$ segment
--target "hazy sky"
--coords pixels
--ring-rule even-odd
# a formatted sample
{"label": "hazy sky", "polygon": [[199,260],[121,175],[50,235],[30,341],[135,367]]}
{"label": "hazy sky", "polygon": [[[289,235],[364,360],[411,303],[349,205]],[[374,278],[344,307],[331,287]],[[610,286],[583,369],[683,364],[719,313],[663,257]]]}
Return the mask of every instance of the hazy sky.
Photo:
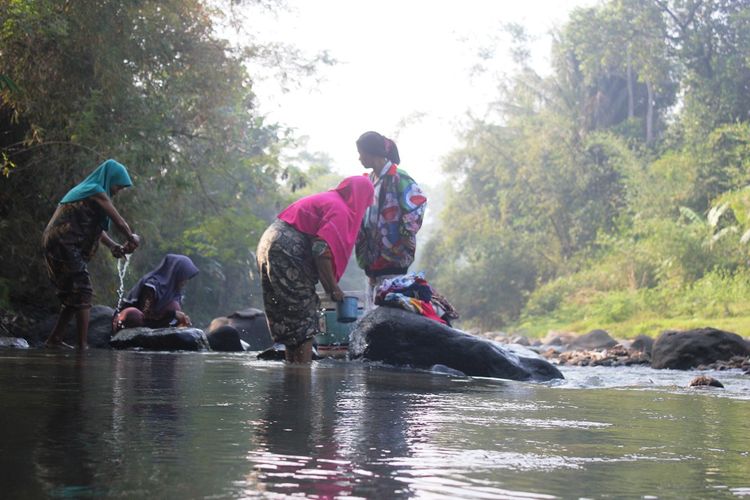
{"label": "hazy sky", "polygon": [[[522,24],[535,39],[532,52],[535,69],[548,73],[550,40],[549,31],[564,22],[573,7],[593,4],[593,0],[463,0],[459,1],[395,0],[365,1],[355,0],[286,0],[291,10],[263,20],[263,38],[294,44],[310,55],[326,49],[339,63],[319,71],[322,82],[282,93],[277,82],[269,80],[258,83],[256,87],[261,109],[270,119],[294,128],[299,135],[309,136],[307,150],[325,152],[333,158],[335,170],[351,175],[364,171],[358,162],[355,140],[364,131],[375,130],[396,140],[401,154],[401,166],[419,182],[434,185],[440,178],[441,158],[458,144],[457,138],[468,111],[481,115],[487,104],[497,96],[495,89],[499,73],[512,71],[506,36],[502,34],[502,25],[511,22]],[[477,74],[471,70],[480,61],[479,52],[482,48],[495,46],[496,39],[497,58],[492,73]]]}

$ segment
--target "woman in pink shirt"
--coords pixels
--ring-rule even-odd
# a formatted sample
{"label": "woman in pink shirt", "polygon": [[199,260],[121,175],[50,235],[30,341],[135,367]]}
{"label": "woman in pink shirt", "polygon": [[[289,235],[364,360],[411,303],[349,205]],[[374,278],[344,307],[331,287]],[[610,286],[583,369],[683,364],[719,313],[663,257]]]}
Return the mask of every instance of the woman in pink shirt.
{"label": "woman in pink shirt", "polygon": [[301,198],[285,209],[264,233],[259,243],[257,256],[266,315],[270,331],[275,342],[283,343],[286,348],[286,360],[290,362],[310,362],[312,355],[312,340],[318,332],[318,314],[320,303],[315,288],[318,280],[333,301],[341,301],[344,295],[338,285],[353,249],[364,213],[373,201],[373,185],[365,175],[345,178],[335,189]]}

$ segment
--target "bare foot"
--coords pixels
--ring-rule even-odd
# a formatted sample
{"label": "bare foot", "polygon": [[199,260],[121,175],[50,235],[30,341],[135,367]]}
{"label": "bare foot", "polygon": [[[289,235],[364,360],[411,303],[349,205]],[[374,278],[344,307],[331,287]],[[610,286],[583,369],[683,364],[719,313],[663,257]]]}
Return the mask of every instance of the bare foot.
{"label": "bare foot", "polygon": [[61,339],[56,339],[50,338],[44,343],[45,347],[50,348],[54,348],[75,349],[72,345],[66,343]]}

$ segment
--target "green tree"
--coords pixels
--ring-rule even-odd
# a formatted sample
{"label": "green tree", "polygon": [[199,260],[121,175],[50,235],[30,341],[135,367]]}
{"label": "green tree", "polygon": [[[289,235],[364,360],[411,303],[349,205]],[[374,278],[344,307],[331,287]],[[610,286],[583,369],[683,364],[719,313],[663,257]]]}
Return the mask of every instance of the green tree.
{"label": "green tree", "polygon": [[[747,122],[747,86],[747,23],[750,17],[750,2],[681,0],[667,1],[611,0],[573,12],[553,43],[553,72],[549,77],[538,76],[525,64],[501,83],[499,100],[486,120],[473,122],[463,136],[462,145],[445,162],[444,169],[452,178],[452,189],[441,217],[443,228],[427,245],[425,260],[438,287],[454,300],[468,322],[488,327],[498,327],[521,316],[531,296],[534,310],[548,312],[573,303],[575,294],[615,294],[613,301],[593,299],[587,303],[613,304],[637,290],[666,287],[684,290],[706,277],[732,276],[744,256],[729,234],[745,232],[744,213],[729,221],[729,205],[744,211],[738,191],[748,185]],[[525,54],[517,45],[526,37],[518,35],[513,54]],[[621,313],[636,311],[641,306],[623,308]],[[727,203],[721,210],[710,207]]]}
{"label": "green tree", "polygon": [[663,35],[666,29],[661,12],[654,3],[644,0],[617,0],[594,7],[575,10],[559,36],[555,48],[557,73],[568,72],[567,82],[575,83],[584,115],[586,128],[590,130],[608,129],[619,125],[623,131],[635,124],[639,124],[637,138],[651,144],[656,137],[656,132],[663,127],[663,113],[675,102],[676,86],[673,80],[673,61],[669,56]]}
{"label": "green tree", "polygon": [[[263,229],[283,202],[286,188],[278,183],[287,171],[279,154],[292,137],[257,113],[252,77],[246,68],[251,58],[273,53],[273,47],[236,48],[217,36],[215,20],[220,13],[203,0],[176,0],[128,2],[109,0],[83,0],[75,2],[0,0],[0,73],[13,79],[20,91],[0,93],[0,150],[5,160],[16,166],[0,182],[0,216],[3,238],[0,260],[14,264],[3,267],[0,277],[13,283],[13,300],[54,304],[38,250],[41,233],[59,198],[103,160],[112,156],[129,167],[135,187],[122,193],[114,202],[145,242],[135,256],[129,281],[156,265],[165,252],[188,253],[204,272],[191,284],[188,297],[198,322],[254,303],[250,276],[255,266],[252,252]],[[113,260],[101,255],[91,265],[99,301],[113,304],[116,286]]]}
{"label": "green tree", "polygon": [[750,62],[747,57],[750,47],[750,3],[746,0],[717,0],[713,1],[691,0],[655,0],[667,23],[667,28],[664,41],[678,60],[683,73],[684,109],[681,114],[682,126],[691,139],[699,140],[705,132],[723,124],[747,120],[750,116]]}

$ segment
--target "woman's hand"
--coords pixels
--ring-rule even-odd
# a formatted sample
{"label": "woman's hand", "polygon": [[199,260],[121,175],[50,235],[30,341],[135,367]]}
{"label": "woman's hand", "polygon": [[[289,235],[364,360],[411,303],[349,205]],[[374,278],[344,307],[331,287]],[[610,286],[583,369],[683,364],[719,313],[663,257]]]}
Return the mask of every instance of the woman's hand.
{"label": "woman's hand", "polygon": [[175,311],[175,317],[178,321],[177,326],[180,327],[187,327],[192,326],[192,324],[190,318],[184,312],[180,311]]}
{"label": "woman's hand", "polygon": [[117,259],[119,259],[125,257],[125,251],[123,246],[121,245],[115,245],[111,247],[110,246],[111,255]]}
{"label": "woman's hand", "polygon": [[344,298],[344,292],[336,285],[334,289],[330,294],[331,299],[336,302],[342,302]]}
{"label": "woman's hand", "polygon": [[124,253],[130,254],[134,252],[136,248],[138,248],[140,244],[140,238],[136,233],[132,233],[124,246]]}
{"label": "woman's hand", "polygon": [[338,302],[343,301],[344,294],[338,285],[334,272],[330,250],[325,242],[318,240],[322,242],[324,251],[321,253],[316,253],[316,243],[313,244],[313,251],[315,264],[318,271],[318,277],[325,291],[333,301]]}
{"label": "woman's hand", "polygon": [[100,238],[100,242],[108,248],[113,256],[117,259],[123,258],[125,255],[125,250],[123,246],[118,244],[110,237],[106,231],[102,231]]}

